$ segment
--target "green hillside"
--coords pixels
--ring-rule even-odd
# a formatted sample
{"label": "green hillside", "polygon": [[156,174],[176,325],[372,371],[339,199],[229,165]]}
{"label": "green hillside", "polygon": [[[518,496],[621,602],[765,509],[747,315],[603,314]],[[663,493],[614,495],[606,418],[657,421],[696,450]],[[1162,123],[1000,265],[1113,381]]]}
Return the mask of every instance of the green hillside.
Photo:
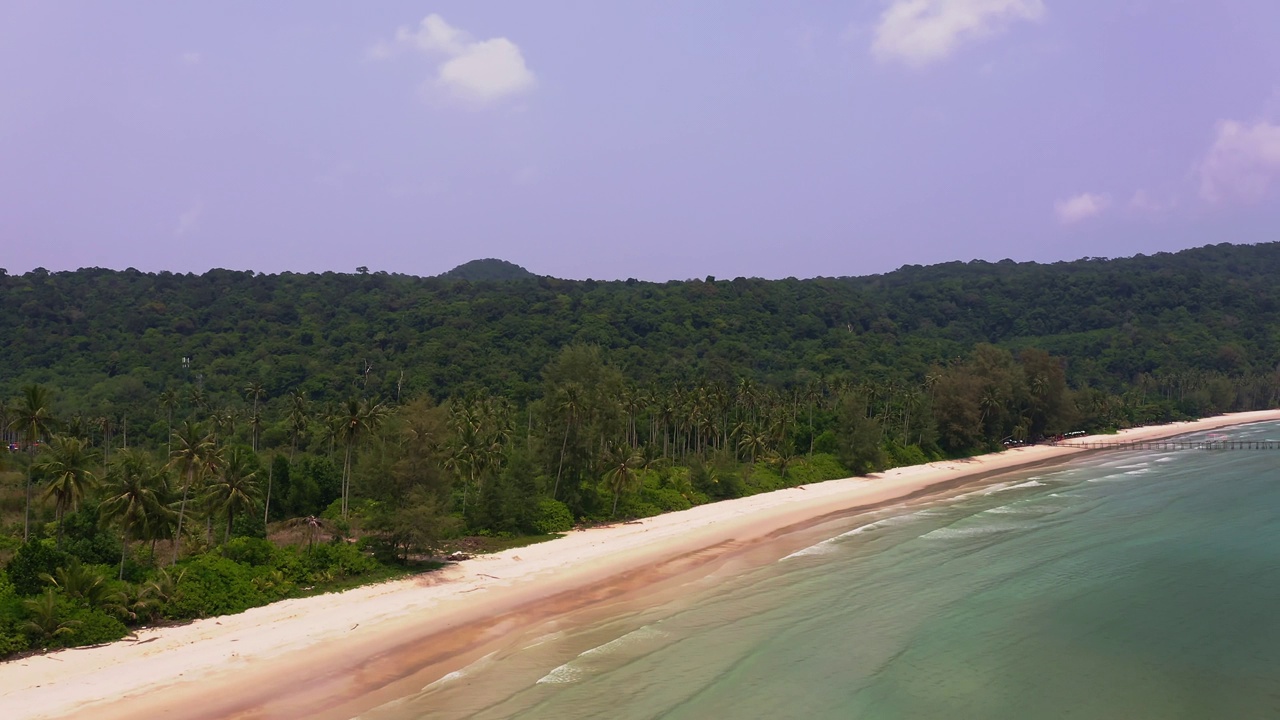
{"label": "green hillside", "polygon": [[929,459],[970,455],[1073,430],[1095,430],[1276,405],[1280,394],[1280,245],[1207,247],[1175,254],[1047,265],[975,262],[904,268],[881,276],[770,281],[743,278],[662,283],[407,277],[382,273],[265,275],[216,269],[201,276],[93,269],[0,278],[0,438],[25,452],[0,452],[0,653],[110,641],[140,624],[222,614],[284,598],[392,576],[447,544],[468,549],[510,546],[586,523],[636,517]]}

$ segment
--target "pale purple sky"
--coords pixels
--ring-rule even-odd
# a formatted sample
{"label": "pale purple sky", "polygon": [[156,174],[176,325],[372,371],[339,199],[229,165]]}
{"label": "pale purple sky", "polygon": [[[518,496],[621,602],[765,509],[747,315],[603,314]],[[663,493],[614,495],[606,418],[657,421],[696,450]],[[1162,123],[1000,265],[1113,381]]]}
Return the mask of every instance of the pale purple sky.
{"label": "pale purple sky", "polygon": [[201,272],[215,266],[271,272],[370,269],[430,275],[477,257],[500,257],[560,277],[679,279],[694,277],[855,275],[951,260],[1052,260],[1148,253],[1213,243],[1280,241],[1280,3],[1275,0],[895,0],[835,1],[365,2],[221,0],[202,2],[8,0],[0,7],[0,265],[12,273],[94,266]]}

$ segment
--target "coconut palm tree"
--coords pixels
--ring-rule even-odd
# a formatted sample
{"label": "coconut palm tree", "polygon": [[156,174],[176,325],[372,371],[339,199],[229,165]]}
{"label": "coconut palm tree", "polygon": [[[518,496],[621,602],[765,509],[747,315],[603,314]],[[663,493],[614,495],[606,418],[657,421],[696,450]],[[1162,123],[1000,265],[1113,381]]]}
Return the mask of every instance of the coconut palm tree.
{"label": "coconut palm tree", "polygon": [[120,576],[123,577],[123,566],[129,540],[149,536],[153,539],[158,536],[157,530],[168,524],[171,511],[166,505],[168,490],[168,474],[162,469],[156,468],[146,456],[136,451],[124,452],[108,469],[104,484],[104,497],[99,507],[102,522],[119,525],[122,538]]}
{"label": "coconut palm tree", "polygon": [[42,573],[40,577],[43,581],[60,589],[68,598],[84,600],[90,607],[99,607],[107,597],[109,589],[103,576],[92,567],[84,566],[78,558],[72,558],[67,565],[57,568],[54,574]]}
{"label": "coconut palm tree", "polygon": [[615,445],[611,444],[606,447],[603,459],[606,468],[604,479],[614,494],[613,508],[611,514],[616,516],[617,505],[621,492],[631,488],[638,478],[636,470],[644,464],[646,458],[636,449],[632,448],[625,444]]}
{"label": "coconut palm tree", "polygon": [[252,456],[236,446],[228,452],[219,472],[209,487],[208,499],[212,508],[220,514],[225,515],[227,523],[225,539],[230,540],[234,519],[237,512],[250,512],[256,507],[261,497],[261,490],[257,481],[257,472],[250,469]]}
{"label": "coconut palm tree", "polygon": [[160,393],[158,400],[160,406],[166,413],[166,420],[167,424],[166,435],[169,438],[166,453],[171,453],[172,449],[172,417],[173,411],[178,406],[179,400],[177,392],[172,389],[166,389]]}
{"label": "coconut palm tree", "polygon": [[350,398],[345,405],[341,415],[340,436],[345,448],[341,490],[342,494],[342,515],[346,520],[349,508],[353,449],[359,439],[380,427],[387,413],[387,409],[380,403]]}
{"label": "coconut palm tree", "polygon": [[23,388],[23,394],[17,406],[12,408],[11,415],[10,428],[21,435],[33,460],[29,466],[26,488],[26,502],[24,514],[24,542],[29,541],[31,503],[37,443],[50,434],[55,423],[50,407],[50,402],[48,390],[40,385],[30,385]]}
{"label": "coconut palm tree", "polygon": [[173,437],[177,446],[170,455],[170,466],[178,470],[184,477],[182,497],[178,515],[174,543],[174,563],[178,561],[183,526],[189,494],[197,472],[205,467],[209,458],[214,454],[215,447],[212,435],[205,434],[200,426],[189,421],[185,421]]}
{"label": "coconut palm tree", "polygon": [[18,627],[25,633],[36,636],[40,643],[45,644],[60,636],[70,634],[82,623],[76,620],[61,621],[55,591],[49,587],[41,596],[23,601],[28,619]]}
{"label": "coconut palm tree", "polygon": [[244,391],[246,398],[252,401],[252,409],[249,417],[251,432],[251,446],[254,452],[257,452],[257,442],[261,427],[261,417],[259,413],[259,402],[266,396],[266,392],[262,384],[257,381],[252,381],[245,386]]}
{"label": "coconut palm tree", "polygon": [[95,460],[91,447],[81,438],[54,435],[48,448],[35,463],[35,470],[50,479],[43,498],[54,500],[58,528],[57,537],[59,547],[61,547],[63,532],[63,520],[68,509],[74,511],[89,489],[97,485],[97,478],[91,470]]}
{"label": "coconut palm tree", "polygon": [[581,388],[575,384],[568,384],[563,388],[562,395],[558,400],[558,409],[563,413],[565,421],[565,428],[559,458],[555,483],[553,487],[553,499],[557,497],[559,484],[561,478],[570,430],[578,421],[582,408]]}
{"label": "coconut palm tree", "polygon": [[309,424],[309,414],[306,396],[302,390],[296,388],[291,394],[289,399],[290,407],[287,420],[292,436],[291,441],[290,460],[292,464],[299,440],[306,431]]}

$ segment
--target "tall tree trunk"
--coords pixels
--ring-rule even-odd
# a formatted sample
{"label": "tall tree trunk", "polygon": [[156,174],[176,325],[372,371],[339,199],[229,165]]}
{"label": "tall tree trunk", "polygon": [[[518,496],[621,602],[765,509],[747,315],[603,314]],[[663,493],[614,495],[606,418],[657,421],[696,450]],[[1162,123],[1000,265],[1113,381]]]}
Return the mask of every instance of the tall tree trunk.
{"label": "tall tree trunk", "polygon": [[23,537],[24,543],[29,542],[30,514],[32,499],[34,461],[35,453],[32,452],[31,464],[28,469],[28,474],[26,488],[26,504],[24,512],[24,533]]}
{"label": "tall tree trunk", "polygon": [[187,481],[184,485],[182,499],[180,505],[180,510],[174,540],[174,546],[173,565],[178,561],[180,553],[180,545],[182,534],[182,529],[190,486],[193,479],[193,470],[189,467],[187,475]]}
{"label": "tall tree trunk", "polygon": [[566,428],[562,442],[556,479],[553,489],[553,499],[557,499],[558,487],[560,480],[564,461],[564,457],[567,446],[567,440],[571,424],[567,422]]}
{"label": "tall tree trunk", "polygon": [[265,502],[264,513],[264,534],[265,532],[265,528],[268,521],[272,487],[272,479],[274,467],[274,462],[269,467],[268,485]]}

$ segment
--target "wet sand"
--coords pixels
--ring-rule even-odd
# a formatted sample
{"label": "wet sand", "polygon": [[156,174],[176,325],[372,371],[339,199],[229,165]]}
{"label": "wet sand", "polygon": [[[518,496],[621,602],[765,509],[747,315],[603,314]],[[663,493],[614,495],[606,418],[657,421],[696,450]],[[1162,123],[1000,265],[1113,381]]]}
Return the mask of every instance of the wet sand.
{"label": "wet sand", "polygon": [[[662,591],[674,591],[689,578],[704,575],[749,552],[789,553],[787,539],[824,520],[980,481],[991,475],[1068,459],[1082,450],[1039,445],[960,461],[944,461],[706,505],[637,522],[574,532],[558,540],[465,561],[434,573],[330,595],[284,601],[236,615],[208,619],[178,627],[140,630],[134,640],[31,657],[0,665],[0,703],[6,718],[296,718],[347,718],[411,692],[482,655],[514,633],[565,613],[588,611]],[[1261,411],[1131,430],[1104,439],[1144,440],[1280,418],[1280,411]]]}

